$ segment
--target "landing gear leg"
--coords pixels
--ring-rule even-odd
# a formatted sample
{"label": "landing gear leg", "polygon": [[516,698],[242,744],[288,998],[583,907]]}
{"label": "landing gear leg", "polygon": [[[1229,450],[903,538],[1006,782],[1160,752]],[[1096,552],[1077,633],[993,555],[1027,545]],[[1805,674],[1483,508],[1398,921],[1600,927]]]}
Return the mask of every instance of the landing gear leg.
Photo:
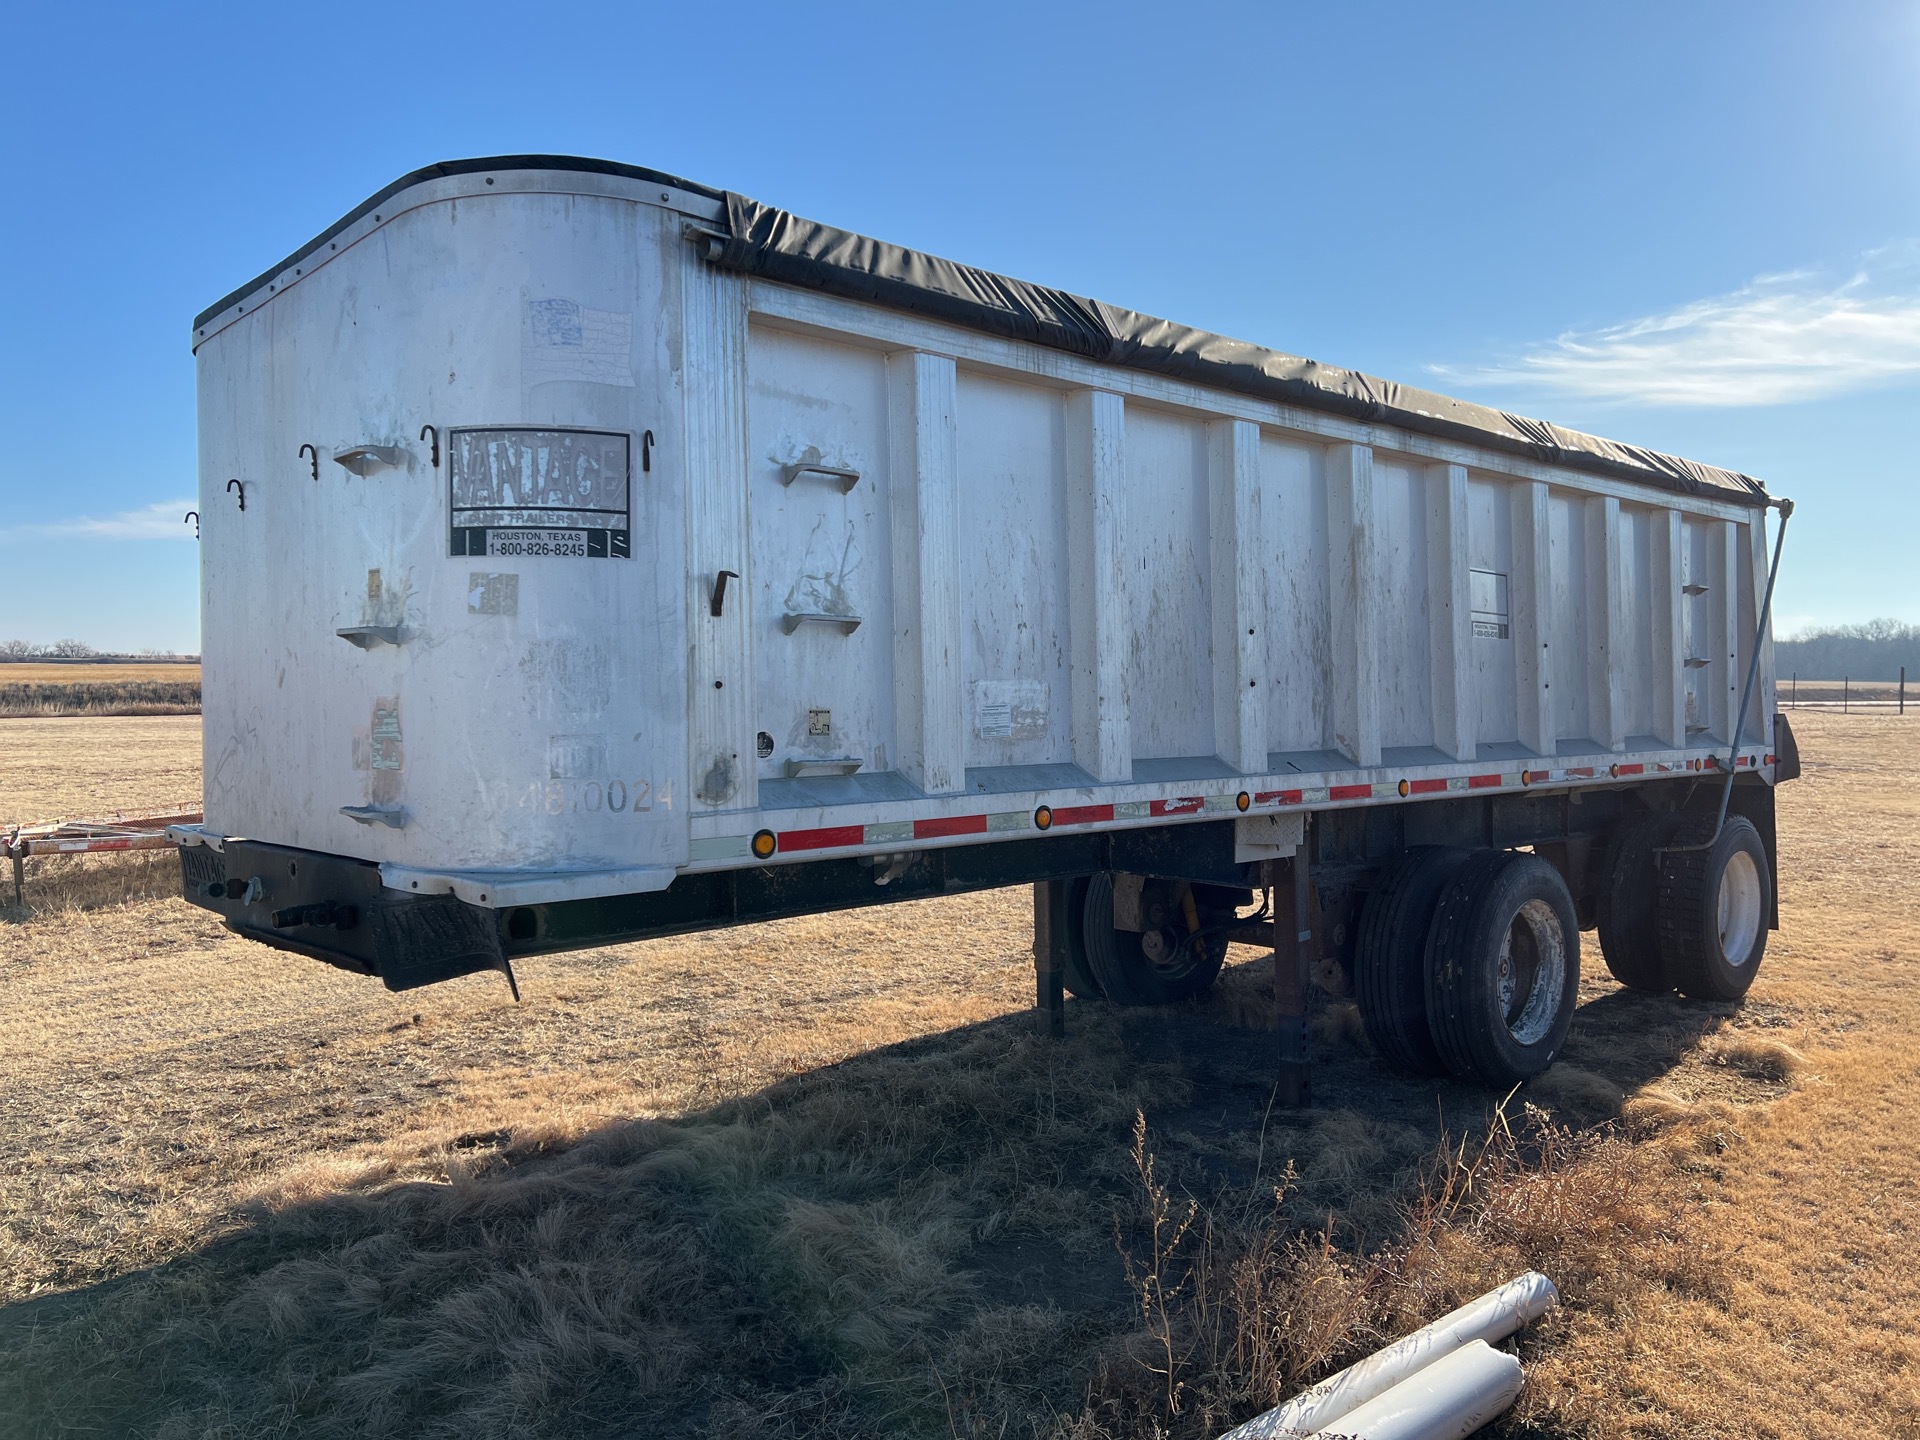
{"label": "landing gear leg", "polygon": [[1312,942],[1308,838],[1304,835],[1291,860],[1267,862],[1267,882],[1272,889],[1274,909],[1274,990],[1278,1029],[1277,1102],[1290,1108],[1304,1108],[1311,1104],[1311,1079],[1306,1042]]}
{"label": "landing gear leg", "polygon": [[1037,881],[1034,886],[1034,930],[1033,949],[1036,978],[1036,1024],[1041,1037],[1056,1038],[1064,1036],[1064,981],[1069,955],[1069,904],[1073,886],[1070,880]]}

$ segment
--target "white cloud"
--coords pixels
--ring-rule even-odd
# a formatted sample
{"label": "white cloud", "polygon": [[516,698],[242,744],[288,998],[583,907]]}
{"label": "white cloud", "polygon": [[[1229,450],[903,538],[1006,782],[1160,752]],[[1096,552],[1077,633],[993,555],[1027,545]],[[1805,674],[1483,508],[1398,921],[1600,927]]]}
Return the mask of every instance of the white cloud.
{"label": "white cloud", "polygon": [[1478,366],[1431,366],[1453,384],[1511,387],[1599,401],[1689,407],[1728,407],[1787,403],[1827,397],[1920,376],[1920,244],[1872,251],[1846,279],[1804,270],[1763,276],[1731,294],[1695,301],[1671,311],[1591,332],[1569,332],[1509,360]]}
{"label": "white cloud", "polygon": [[188,498],[157,502],[135,509],[104,517],[77,517],[70,520],[12,527],[11,534],[22,539],[38,536],[73,536],[112,540],[160,540],[193,539],[195,532],[192,522],[183,520],[184,515],[195,508],[197,502]]}

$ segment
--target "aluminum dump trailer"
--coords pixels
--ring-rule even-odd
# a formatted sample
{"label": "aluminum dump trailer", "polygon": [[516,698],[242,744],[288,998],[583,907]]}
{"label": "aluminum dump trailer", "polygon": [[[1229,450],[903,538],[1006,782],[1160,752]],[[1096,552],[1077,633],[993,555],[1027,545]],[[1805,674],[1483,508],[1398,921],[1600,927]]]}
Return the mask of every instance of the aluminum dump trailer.
{"label": "aluminum dump trailer", "polygon": [[1059,986],[1123,1002],[1171,1002],[1206,988],[1230,939],[1275,942],[1287,1065],[1308,982],[1354,991],[1389,1060],[1499,1079],[1546,1063],[1564,1035],[1584,923],[1629,984],[1743,993],[1773,918],[1772,786],[1792,771],[1773,705],[1766,489],[1751,478],[1383,382],[874,241],[713,189],[631,166],[555,156],[444,163],[406,176],[197,319],[206,819],[180,828],[185,893],[243,935],[411,987],[569,947],[1010,883],[1035,882],[1042,1016],[1057,1024]]}

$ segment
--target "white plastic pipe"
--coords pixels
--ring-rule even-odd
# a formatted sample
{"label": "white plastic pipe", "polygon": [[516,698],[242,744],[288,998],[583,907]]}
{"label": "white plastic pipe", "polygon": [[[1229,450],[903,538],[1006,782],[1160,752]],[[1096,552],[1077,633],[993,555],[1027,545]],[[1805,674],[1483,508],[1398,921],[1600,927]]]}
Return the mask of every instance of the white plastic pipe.
{"label": "white plastic pipe", "polygon": [[1464,1440],[1510,1407],[1522,1387],[1522,1368],[1518,1359],[1477,1339],[1439,1359],[1344,1416],[1318,1435],[1346,1440]]}
{"label": "white plastic pipe", "polygon": [[1441,1358],[1475,1341],[1492,1342],[1507,1337],[1557,1303],[1558,1292],[1547,1276],[1530,1271],[1313,1386],[1277,1408],[1248,1421],[1222,1436],[1220,1440],[1296,1440],[1328,1430],[1350,1413]]}

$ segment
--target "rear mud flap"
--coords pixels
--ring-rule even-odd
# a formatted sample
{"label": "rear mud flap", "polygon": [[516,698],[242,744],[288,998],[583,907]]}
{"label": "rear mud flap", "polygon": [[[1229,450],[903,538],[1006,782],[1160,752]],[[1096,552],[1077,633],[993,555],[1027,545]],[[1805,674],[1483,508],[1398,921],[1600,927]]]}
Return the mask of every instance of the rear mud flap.
{"label": "rear mud flap", "polygon": [[392,991],[401,991],[484,970],[499,970],[515,983],[502,947],[494,911],[470,905],[451,895],[417,897],[406,896],[374,909],[368,917],[382,981]]}

